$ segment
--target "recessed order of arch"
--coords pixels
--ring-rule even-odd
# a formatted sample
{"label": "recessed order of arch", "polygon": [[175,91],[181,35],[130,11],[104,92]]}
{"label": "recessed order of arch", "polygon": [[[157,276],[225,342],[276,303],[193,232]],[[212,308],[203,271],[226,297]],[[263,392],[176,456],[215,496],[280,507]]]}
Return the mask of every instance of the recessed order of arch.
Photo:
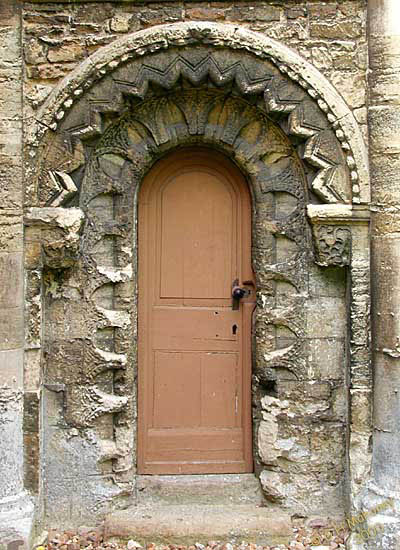
{"label": "recessed order of arch", "polygon": [[[69,169],[76,170],[80,160],[74,153],[77,141],[101,134],[104,130],[103,113],[119,113],[127,109],[127,100],[143,98],[155,85],[164,89],[172,89],[184,78],[192,87],[200,87],[208,80],[213,87],[230,89],[249,99],[263,96],[263,109],[276,120],[283,118],[288,119],[284,126],[288,134],[303,142],[302,153],[305,160],[316,169],[311,186],[316,195],[325,202],[363,202],[368,200],[368,180],[365,148],[360,130],[350,110],[336,91],[315,68],[283,45],[262,35],[236,26],[211,23],[192,22],[159,26],[124,37],[100,49],[66,78],[51,95],[39,114],[37,125],[31,129],[31,141],[43,144],[38,156],[48,158],[42,164],[38,181],[28,188],[28,200],[41,202],[45,198],[46,204],[60,204],[66,196],[73,193],[74,180]],[[57,152],[59,161],[50,146],[55,133],[64,135]],[[60,154],[63,149],[67,160]]]}
{"label": "recessed order of arch", "polygon": [[[81,184],[80,204],[89,220],[84,252],[94,259],[102,274],[108,267],[99,265],[98,243],[112,231],[121,242],[129,237],[129,229],[124,218],[105,224],[98,219],[98,207],[108,208],[106,218],[118,213],[117,201],[134,210],[135,195],[144,175],[159,157],[178,147],[198,145],[216,148],[228,155],[247,176],[254,204],[253,229],[253,259],[257,269],[257,288],[270,292],[272,280],[285,278],[298,293],[305,289],[305,252],[308,248],[309,229],[305,217],[305,206],[307,202],[307,188],[304,170],[295,150],[282,130],[261,110],[240,97],[227,95],[216,89],[186,89],[163,96],[155,95],[138,104],[108,127],[93,149]],[[114,249],[112,257],[121,257],[121,251]],[[124,244],[126,249],[136,246]]]}

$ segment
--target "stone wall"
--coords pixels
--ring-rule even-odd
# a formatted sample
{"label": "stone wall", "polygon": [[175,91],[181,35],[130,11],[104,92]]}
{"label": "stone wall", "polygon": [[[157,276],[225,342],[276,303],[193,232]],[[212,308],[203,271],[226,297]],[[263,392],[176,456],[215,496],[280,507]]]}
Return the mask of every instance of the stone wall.
{"label": "stone wall", "polygon": [[[27,253],[33,262],[28,273],[34,282],[39,269],[45,282],[44,331],[37,329],[40,318],[34,307],[29,314],[30,339],[44,351],[44,439],[47,521],[78,523],[89,512],[100,518],[108,509],[134,501],[135,429],[136,329],[136,287],[135,238],[135,204],[132,195],[151,163],[174,147],[196,143],[223,149],[242,169],[252,186],[254,200],[253,261],[258,286],[254,367],[254,460],[268,505],[303,515],[315,513],[334,514],[345,507],[348,387],[346,284],[343,267],[352,263],[349,228],[320,226],[317,239],[321,246],[318,264],[340,266],[323,272],[314,262],[304,206],[310,202],[361,201],[356,168],[364,169],[349,153],[357,144],[352,133],[348,138],[340,127],[346,111],[336,120],[328,101],[336,113],[340,101],[315,90],[290,65],[280,64],[278,47],[252,35],[235,36],[234,27],[206,24],[169,26],[144,33],[99,52],[100,68],[94,56],[88,68],[65,81],[69,96],[55,112],[41,114],[50,126],[46,136],[30,150],[40,161],[29,165],[28,204],[35,206],[27,217]],[[62,248],[61,220],[78,205],[87,219],[75,262]],[[57,209],[61,217],[54,226],[52,204],[71,207]]]}
{"label": "stone wall", "polygon": [[[41,149],[26,147],[25,276],[25,488],[46,500],[47,517],[55,522],[79,524],[87,519],[89,512],[100,518],[108,510],[133,500],[134,444],[130,421],[135,417],[135,398],[125,407],[136,372],[125,369],[126,360],[134,361],[134,351],[127,342],[134,336],[135,306],[130,301],[136,289],[128,251],[134,249],[134,234],[124,241],[135,214],[134,205],[108,191],[93,195],[90,209],[85,195],[91,188],[89,156],[104,145],[96,131],[70,141],[64,137],[75,132],[87,112],[83,106],[58,125],[58,132],[49,132]],[[259,344],[255,360],[259,367],[268,359],[278,375],[259,368],[255,375],[255,462],[268,505],[302,515],[316,513],[337,515],[346,508],[346,494],[361,483],[368,464],[369,411],[369,361],[365,354],[368,337],[368,257],[361,250],[366,244],[364,226],[350,248],[341,250],[339,260],[323,250],[317,267],[313,256],[310,227],[306,229],[305,198],[301,199],[303,234],[286,236],[281,226],[263,244],[273,261],[292,262],[300,246],[303,278],[294,292],[289,277],[259,290]],[[6,27],[0,38],[11,44],[2,58],[8,96],[0,108],[0,140],[5,127],[3,154],[5,231],[11,220],[15,225],[0,249],[6,272],[21,273],[22,257],[21,114],[23,110],[26,145],[32,145],[32,129],[46,99],[54,88],[93,52],[128,33],[165,23],[200,20],[236,24],[274,38],[295,50],[326,76],[343,96],[366,134],[366,82],[367,54],[365,1],[351,0],[332,2],[256,2],[80,3],[24,2],[21,15],[10,9],[19,26]],[[340,130],[335,133],[321,122],[323,109],[310,107],[315,126],[298,124],[288,146],[310,186],[322,164],[305,148],[308,138],[323,130],[331,132],[329,154],[337,150],[334,164],[340,165],[343,203],[351,201],[350,172]],[[2,351],[7,354],[5,372],[14,364],[20,382],[5,393],[21,390],[22,333],[22,277],[12,277],[14,287],[3,296],[9,332],[18,338]],[[56,201],[43,183],[41,196],[30,191],[37,172],[34,157],[39,150],[44,165],[64,191]],[[349,218],[342,229],[319,233],[318,239],[328,247],[348,242]],[[286,216],[296,208],[288,198],[279,205],[274,199],[263,214],[274,218],[278,206]],[[288,107],[267,113],[288,134]],[[121,112],[111,104],[102,120],[102,132],[115,123]],[[292,354],[294,374],[274,358],[292,347],[298,355]],[[22,432],[18,430],[17,438],[18,487],[22,487]],[[113,174],[120,169],[113,158],[108,164],[103,184],[113,186]],[[353,445],[354,457],[365,461],[353,474],[347,463]],[[308,95],[295,83],[288,97],[300,102]],[[101,85],[89,92],[92,103],[104,104]],[[350,387],[361,412],[349,419]],[[352,264],[351,279],[345,275],[353,252],[363,259]],[[353,294],[351,317],[357,338],[349,338],[350,319],[349,300]],[[311,192],[310,202],[322,203],[327,197]],[[86,236],[80,240],[83,217],[79,205],[86,214]],[[9,321],[16,312],[18,326],[9,331]],[[349,436],[349,424],[356,423],[356,438]],[[360,384],[360,392],[352,386],[352,371]],[[80,364],[92,364],[92,372],[80,371]],[[77,478],[81,481],[77,492],[70,481]],[[86,192],[74,196],[75,185]],[[92,381],[101,372],[101,381],[95,386]],[[23,59],[18,43],[22,31]],[[98,285],[98,265],[104,270]],[[154,162],[166,147],[151,157]],[[23,90],[19,82],[23,71]]]}
{"label": "stone wall", "polygon": [[83,60],[103,45],[108,44],[124,34],[161,24],[182,21],[213,21],[221,23],[236,23],[246,28],[262,33],[287,45],[311,63],[327,77],[343,96],[361,125],[367,142],[366,119],[366,75],[368,60],[366,29],[366,0],[316,1],[291,1],[266,2],[181,2],[151,3],[123,2],[119,4],[110,2],[69,4],[59,3],[24,3],[23,22],[25,73],[24,94],[26,98],[26,116],[33,116],[32,112],[43,100],[58,82]]}

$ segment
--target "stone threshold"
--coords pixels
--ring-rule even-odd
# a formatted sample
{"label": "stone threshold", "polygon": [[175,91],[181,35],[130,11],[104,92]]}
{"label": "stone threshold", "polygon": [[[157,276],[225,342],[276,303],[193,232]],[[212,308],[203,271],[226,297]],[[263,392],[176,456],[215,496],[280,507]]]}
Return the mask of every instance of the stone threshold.
{"label": "stone threshold", "polygon": [[189,545],[197,542],[206,543],[211,540],[237,543],[243,540],[260,544],[272,544],[287,543],[292,535],[292,524],[290,516],[274,510],[271,506],[265,507],[259,481],[254,474],[210,474],[206,475],[139,475],[137,479],[137,504],[126,509],[114,512],[107,517],[105,523],[105,537],[121,539],[133,538],[142,544],[153,542],[157,544],[169,543]]}
{"label": "stone threshold", "polygon": [[214,474],[192,475],[138,475],[136,479],[136,504],[141,505],[193,505],[218,505],[227,504],[240,505],[244,504],[259,505],[264,504],[260,483],[254,474]]}
{"label": "stone threshold", "polygon": [[193,505],[165,504],[163,505],[142,505],[132,506],[124,510],[117,511],[107,516],[104,527],[105,539],[115,538],[120,540],[133,539],[143,545],[152,542],[156,544],[169,543],[188,545],[196,543],[206,543],[211,540],[238,543],[243,540],[257,544],[269,545],[278,544],[287,544],[293,535],[291,519],[289,515],[282,514],[265,507],[250,504],[228,505]]}

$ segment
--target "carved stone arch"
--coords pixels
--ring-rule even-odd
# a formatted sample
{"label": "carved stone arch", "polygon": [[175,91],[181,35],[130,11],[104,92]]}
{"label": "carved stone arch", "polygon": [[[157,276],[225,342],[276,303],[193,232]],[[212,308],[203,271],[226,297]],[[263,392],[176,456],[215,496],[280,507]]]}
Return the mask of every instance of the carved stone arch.
{"label": "carved stone arch", "polygon": [[[85,340],[75,341],[75,354],[79,348],[85,349],[87,375],[69,373],[79,383],[65,389],[66,398],[65,419],[69,426],[83,430],[98,429],[98,418],[105,415],[113,422],[113,436],[108,443],[115,446],[119,454],[112,457],[115,476],[121,471],[133,471],[135,466],[135,397],[131,390],[135,387],[137,364],[135,335],[137,330],[136,251],[136,199],[141,180],[157,159],[179,147],[197,145],[219,150],[236,163],[248,180],[253,202],[253,265],[256,278],[258,307],[255,316],[255,351],[253,375],[254,394],[260,395],[280,377],[301,381],[307,379],[304,320],[309,268],[313,260],[311,252],[311,232],[306,220],[307,180],[300,158],[281,128],[260,109],[242,98],[218,89],[188,88],[144,99],[112,123],[96,143],[85,168],[80,191],[80,207],[85,217],[80,250],[74,270],[74,279],[80,281],[81,298],[86,305],[85,322],[90,329],[85,335]],[[70,366],[71,352],[65,347],[61,350],[49,347],[47,351],[50,362],[55,360]],[[255,399],[253,421],[255,442],[259,440],[259,426],[263,413],[261,399]],[[254,460],[258,474],[268,467],[256,442]],[[119,396],[103,392],[111,374]],[[283,330],[285,345],[276,350],[273,343]]]}
{"label": "carved stone arch", "polygon": [[[301,486],[316,490],[315,471],[301,464],[308,451],[300,445],[293,450],[278,447],[278,438],[290,442],[303,423],[290,424],[296,415],[303,415],[305,425],[314,414],[330,418],[325,409],[297,408],[298,393],[312,396],[309,361],[310,330],[307,325],[311,284],[319,285],[311,252],[311,230],[306,218],[307,203],[343,203],[317,206],[311,221],[316,224],[316,243],[323,243],[316,258],[320,265],[348,265],[351,261],[350,220],[353,204],[368,199],[364,151],[358,127],[343,100],[317,71],[283,46],[260,35],[233,26],[204,23],[184,23],[150,29],[122,39],[98,51],[57,88],[40,113],[38,124],[32,130],[29,157],[38,159],[36,168],[27,167],[27,205],[33,207],[27,216],[27,224],[45,226],[43,241],[46,291],[45,301],[47,324],[44,329],[44,382],[64,396],[58,421],[67,435],[58,435],[62,448],[69,448],[69,434],[79,432],[73,443],[81,454],[90,448],[87,461],[89,473],[103,476],[105,482],[88,491],[86,509],[95,505],[98,517],[127,496],[131,498],[134,483],[136,340],[136,261],[135,196],[143,176],[158,158],[178,147],[197,144],[218,149],[234,160],[247,178],[253,195],[253,257],[258,289],[254,383],[255,464],[268,500],[303,515],[323,508],[326,494],[316,495],[311,508]],[[326,472],[326,492],[335,503],[339,489]],[[332,230],[324,215],[326,208],[334,208],[335,224],[345,225],[344,229]],[[281,381],[291,399],[276,399],[275,384]],[[340,297],[338,318],[346,325],[345,307]],[[365,343],[358,338],[352,362]],[[287,492],[284,479],[299,479]],[[365,265],[354,274],[365,279]],[[27,273],[37,283],[37,270]],[[32,344],[40,348],[40,334]],[[57,332],[50,323],[58,318]],[[293,470],[285,462],[288,456],[293,463]]]}
{"label": "carved stone arch", "polygon": [[303,141],[302,157],[316,169],[312,179],[312,188],[323,202],[359,203],[368,201],[368,176],[365,146],[360,130],[350,110],[335,89],[314,67],[283,45],[262,35],[236,26],[211,23],[189,22],[151,28],[122,38],[96,52],[63,80],[45,103],[29,133],[32,146],[29,161],[35,156],[41,165],[39,180],[34,175],[27,188],[27,203],[58,204],[74,190],[74,180],[69,176],[82,162],[82,151],[78,141],[103,133],[105,119],[112,113],[119,113],[126,109],[127,98],[143,98],[151,87],[157,85],[167,89],[172,87],[183,77],[196,87],[207,79],[216,87],[230,84],[242,95],[254,97],[264,94],[263,109],[273,117],[286,119],[281,123],[287,134]]}

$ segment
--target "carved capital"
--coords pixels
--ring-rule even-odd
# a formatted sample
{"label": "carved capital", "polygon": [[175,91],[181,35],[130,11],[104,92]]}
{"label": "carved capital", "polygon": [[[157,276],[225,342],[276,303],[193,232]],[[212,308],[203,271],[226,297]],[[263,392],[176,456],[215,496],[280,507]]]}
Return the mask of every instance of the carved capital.
{"label": "carved capital", "polygon": [[308,205],[307,210],[308,216],[312,225],[314,242],[315,260],[318,265],[325,266],[347,266],[351,264],[351,253],[352,233],[354,225],[368,224],[370,216],[368,207],[357,207],[349,205]]}
{"label": "carved capital", "polygon": [[313,230],[316,260],[316,264],[323,266],[346,266],[350,265],[351,251],[351,231],[347,227],[324,225],[320,226],[314,226]]}

